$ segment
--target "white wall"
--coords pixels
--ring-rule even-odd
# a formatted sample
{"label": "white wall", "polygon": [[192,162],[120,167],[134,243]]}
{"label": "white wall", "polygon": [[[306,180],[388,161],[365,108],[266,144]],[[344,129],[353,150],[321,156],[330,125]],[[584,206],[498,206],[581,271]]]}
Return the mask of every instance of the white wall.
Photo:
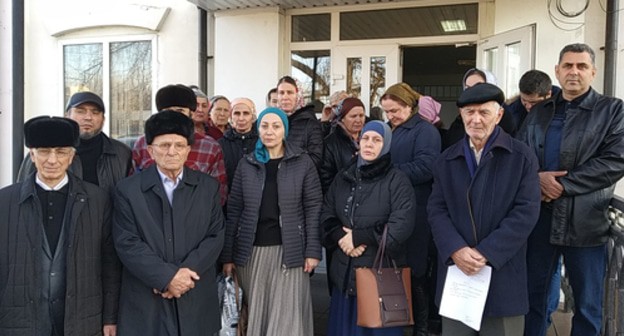
{"label": "white wall", "polygon": [[[139,0],[131,2],[124,0],[109,0],[105,2],[97,0],[59,0],[55,1],[41,0],[28,0],[26,11],[26,45],[25,66],[26,70],[25,119],[44,114],[53,115],[62,115],[64,109],[63,99],[62,44],[84,41],[95,41],[99,38],[125,38],[129,35],[156,36],[154,92],[160,87],[172,83],[196,84],[198,80],[198,19],[197,8],[187,1],[175,0]],[[129,12],[138,13],[132,17],[120,14]],[[80,29],[66,29],[73,25]],[[96,27],[88,27],[90,23]],[[141,13],[144,17],[138,18]]]}
{"label": "white wall", "polygon": [[11,1],[0,1],[0,75],[0,105],[0,157],[2,157],[0,164],[0,188],[12,183],[12,105],[12,58],[11,15]]}
{"label": "white wall", "polygon": [[[593,88],[601,92],[603,87],[604,52],[600,49],[604,47],[605,37],[606,14],[600,6],[599,1],[590,1],[590,5],[586,12],[578,17],[568,20],[579,24],[562,25],[567,29],[574,29],[569,31],[563,30],[555,26],[549,18],[546,2],[542,0],[527,0],[523,1],[509,0],[496,0],[495,34],[530,24],[536,23],[536,54],[535,67],[549,74],[555,83],[554,67],[557,62],[559,51],[567,44],[579,42],[586,43],[592,47],[596,53],[596,64],[598,72],[593,84]],[[624,98],[624,76],[619,75],[617,87],[616,96]],[[623,42],[619,43],[618,69],[621,69],[624,61]],[[565,8],[569,10],[579,10],[573,6],[584,3],[582,2],[570,2]],[[620,24],[620,41],[624,41],[624,25]],[[620,15],[620,23],[624,19],[624,15]]]}
{"label": "white wall", "polygon": [[254,101],[258,112],[265,108],[265,94],[274,87],[279,77],[286,73],[281,73],[283,50],[285,44],[283,40],[284,32],[284,16],[275,8],[259,10],[253,10],[233,11],[221,13],[217,12],[215,16],[215,43],[214,62],[215,66],[214,93],[225,96],[231,99],[237,97],[248,97]]}

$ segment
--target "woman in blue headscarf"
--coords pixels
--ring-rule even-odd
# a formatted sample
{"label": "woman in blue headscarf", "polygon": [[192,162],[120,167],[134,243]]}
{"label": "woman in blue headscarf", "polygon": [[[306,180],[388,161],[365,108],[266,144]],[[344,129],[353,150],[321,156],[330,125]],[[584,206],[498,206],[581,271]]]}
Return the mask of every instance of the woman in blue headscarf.
{"label": "woman in blue headscarf", "polygon": [[393,167],[390,157],[390,145],[392,141],[392,132],[388,125],[380,121],[370,121],[364,126],[360,140],[360,150],[356,161],[336,176],[325,197],[321,217],[321,225],[323,229],[323,243],[328,251],[333,251],[329,272],[332,290],[328,326],[328,336],[348,335],[353,336],[403,336],[403,327],[371,329],[356,326],[357,314],[355,278],[355,269],[361,267],[372,267],[384,226],[388,226],[386,252],[399,265],[405,265],[406,261],[405,241],[409,238],[414,226],[415,208],[415,196],[410,181],[404,173]]}
{"label": "woman in blue headscarf", "polygon": [[317,170],[310,157],[297,147],[289,145],[286,141],[289,126],[286,114],[280,109],[271,107],[264,110],[258,117],[257,126],[259,137],[254,151],[244,156],[239,162],[234,176],[228,201],[225,245],[220,259],[224,264],[223,272],[227,275],[236,270],[248,304],[249,314],[247,336],[281,335],[313,336],[313,314],[309,279],[309,275],[319,263],[321,256],[319,218],[322,201],[322,194]]}

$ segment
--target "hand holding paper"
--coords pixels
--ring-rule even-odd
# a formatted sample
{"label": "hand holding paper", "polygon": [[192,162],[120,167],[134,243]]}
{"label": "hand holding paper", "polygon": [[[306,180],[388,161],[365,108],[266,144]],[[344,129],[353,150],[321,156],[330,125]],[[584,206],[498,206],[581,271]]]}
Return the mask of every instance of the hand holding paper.
{"label": "hand holding paper", "polygon": [[482,267],[480,272],[473,275],[466,275],[456,264],[448,268],[447,275],[442,296],[439,315],[462,322],[473,329],[479,332],[490,283],[492,268],[489,266]]}
{"label": "hand holding paper", "polygon": [[451,257],[453,261],[462,272],[467,275],[473,275],[478,273],[486,264],[487,260],[479,251],[474,248],[464,247],[452,253]]}

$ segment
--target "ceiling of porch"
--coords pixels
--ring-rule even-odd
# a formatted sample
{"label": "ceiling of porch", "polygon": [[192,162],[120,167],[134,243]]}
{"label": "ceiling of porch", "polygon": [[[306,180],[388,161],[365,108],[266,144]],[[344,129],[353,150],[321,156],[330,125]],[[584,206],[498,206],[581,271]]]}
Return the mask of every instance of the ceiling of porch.
{"label": "ceiling of porch", "polygon": [[311,8],[335,6],[352,5],[362,4],[383,3],[409,1],[407,0],[359,0],[355,1],[333,0],[188,0],[198,6],[210,11],[241,9],[257,8],[278,6],[284,9],[292,9]]}

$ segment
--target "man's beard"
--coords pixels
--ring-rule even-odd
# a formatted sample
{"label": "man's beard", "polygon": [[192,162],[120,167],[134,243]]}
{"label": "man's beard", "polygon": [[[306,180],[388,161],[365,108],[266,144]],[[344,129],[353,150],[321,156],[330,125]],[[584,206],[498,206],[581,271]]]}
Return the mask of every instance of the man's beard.
{"label": "man's beard", "polygon": [[94,138],[100,134],[101,133],[101,129],[94,132],[85,133],[81,133],[79,137],[83,140],[89,140]]}

